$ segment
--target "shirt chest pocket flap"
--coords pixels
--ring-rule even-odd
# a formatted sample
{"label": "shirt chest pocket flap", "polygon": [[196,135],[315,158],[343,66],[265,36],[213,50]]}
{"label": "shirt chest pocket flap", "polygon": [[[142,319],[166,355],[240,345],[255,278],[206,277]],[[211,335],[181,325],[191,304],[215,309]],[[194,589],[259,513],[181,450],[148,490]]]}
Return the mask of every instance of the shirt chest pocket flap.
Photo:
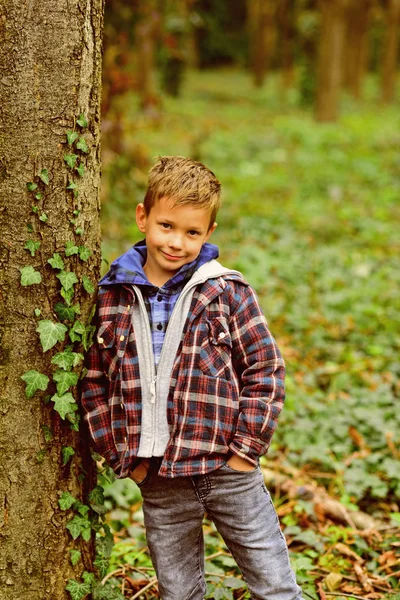
{"label": "shirt chest pocket flap", "polygon": [[230,379],[231,373],[231,357],[232,343],[228,323],[226,319],[222,317],[217,317],[212,319],[207,319],[207,334],[201,345],[199,361],[199,365],[204,374],[213,377],[222,377],[226,379]]}
{"label": "shirt chest pocket flap", "polygon": [[117,352],[116,331],[116,323],[115,319],[111,321],[106,321],[101,324],[97,333],[97,338],[98,346],[101,352],[103,370],[109,379],[114,379],[119,369],[119,357]]}

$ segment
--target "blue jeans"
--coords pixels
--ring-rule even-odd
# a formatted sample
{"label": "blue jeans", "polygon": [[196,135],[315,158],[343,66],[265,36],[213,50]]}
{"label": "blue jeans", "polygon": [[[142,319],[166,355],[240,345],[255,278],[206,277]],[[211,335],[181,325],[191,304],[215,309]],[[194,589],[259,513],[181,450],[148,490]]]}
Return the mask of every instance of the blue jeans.
{"label": "blue jeans", "polygon": [[205,512],[212,519],[238,565],[248,586],[252,598],[259,600],[302,600],[301,589],[296,583],[294,574],[290,566],[286,541],[280,529],[279,521],[259,468],[249,472],[236,471],[226,465],[209,474],[192,477],[181,477],[170,479],[158,477],[157,466],[153,463],[145,480],[139,484],[143,499],[143,510],[149,550],[158,579],[160,595],[163,600],[202,600],[206,592],[204,573],[204,545],[202,525]]}

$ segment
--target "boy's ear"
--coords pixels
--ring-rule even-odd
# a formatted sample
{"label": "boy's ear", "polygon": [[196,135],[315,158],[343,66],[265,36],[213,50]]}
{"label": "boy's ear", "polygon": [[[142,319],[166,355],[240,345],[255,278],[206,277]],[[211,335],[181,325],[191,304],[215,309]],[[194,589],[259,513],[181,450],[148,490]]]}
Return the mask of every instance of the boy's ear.
{"label": "boy's ear", "polygon": [[143,202],[137,205],[136,210],[136,220],[137,226],[139,230],[141,233],[145,233],[146,223],[147,217]]}
{"label": "boy's ear", "polygon": [[211,235],[215,230],[217,226],[217,224],[215,221],[212,226],[209,229],[206,236],[205,241],[207,241]]}

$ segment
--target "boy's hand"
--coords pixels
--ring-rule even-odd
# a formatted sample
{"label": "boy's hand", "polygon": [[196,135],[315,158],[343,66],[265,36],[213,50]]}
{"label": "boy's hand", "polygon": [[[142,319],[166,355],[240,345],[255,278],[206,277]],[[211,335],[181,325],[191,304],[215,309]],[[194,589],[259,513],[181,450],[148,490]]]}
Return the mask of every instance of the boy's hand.
{"label": "boy's hand", "polygon": [[141,483],[146,477],[149,469],[150,461],[150,460],[145,458],[142,461],[130,474],[129,477],[136,483]]}
{"label": "boy's hand", "polygon": [[255,470],[255,468],[253,464],[237,455],[233,454],[229,459],[227,462],[227,465],[234,470],[241,471],[251,471]]}

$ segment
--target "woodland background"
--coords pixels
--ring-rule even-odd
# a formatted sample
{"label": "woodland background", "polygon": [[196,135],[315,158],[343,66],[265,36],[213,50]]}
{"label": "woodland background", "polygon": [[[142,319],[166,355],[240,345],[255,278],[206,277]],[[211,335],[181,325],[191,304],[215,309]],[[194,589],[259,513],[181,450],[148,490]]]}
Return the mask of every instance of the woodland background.
{"label": "woodland background", "polygon": [[[139,238],[135,223],[135,205],[142,200],[149,169],[157,155],[176,154],[194,157],[211,167],[223,184],[224,201],[213,242],[220,245],[222,262],[243,272],[256,289],[270,325],[287,361],[287,401],[272,446],[263,466],[289,545],[294,567],[306,598],[400,598],[400,524],[399,307],[400,125],[398,69],[400,10],[399,0],[216,0],[106,1],[103,87],[102,148],[102,223],[104,267]],[[107,577],[119,598],[157,598],[145,542],[139,493],[131,481],[114,481],[103,473],[109,522],[116,540]],[[208,598],[248,599],[239,574],[211,523],[206,523]]]}

